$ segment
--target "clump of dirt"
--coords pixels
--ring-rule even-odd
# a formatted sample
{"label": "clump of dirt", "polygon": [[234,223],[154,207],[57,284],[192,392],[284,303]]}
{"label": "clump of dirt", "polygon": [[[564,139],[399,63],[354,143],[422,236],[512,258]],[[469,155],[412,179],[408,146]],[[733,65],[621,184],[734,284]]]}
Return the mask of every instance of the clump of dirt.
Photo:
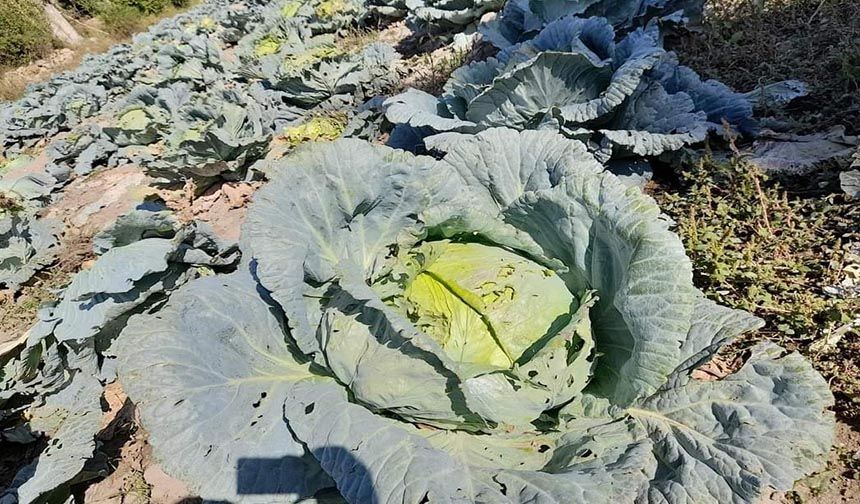
{"label": "clump of dirt", "polygon": [[261,186],[262,182],[218,182],[205,189],[201,196],[191,197],[198,191],[193,185],[189,184],[181,190],[160,190],[158,194],[171,210],[175,211],[179,219],[184,222],[195,220],[209,224],[218,237],[229,242],[237,241],[240,235],[241,225],[245,219],[248,205],[254,192]]}
{"label": "clump of dirt", "polygon": [[784,111],[773,111],[777,117],[794,122],[796,131],[810,132],[824,130],[836,125],[844,125],[854,134],[860,126],[860,4],[855,0],[707,0],[703,29],[670,39],[667,44],[678,53],[682,63],[690,66],[705,76],[725,83],[740,91],[748,91],[760,86],[787,79],[798,79],[808,83],[810,90],[809,96],[795,101]]}
{"label": "clump of dirt", "polygon": [[7,214],[13,214],[21,210],[22,208],[19,200],[10,196],[6,194],[0,193],[0,215]]}
{"label": "clump of dirt", "polygon": [[86,177],[77,178],[64,188],[61,199],[47,207],[43,217],[59,219],[65,222],[68,227],[76,229],[85,234],[94,234],[116,220],[118,216],[131,210],[149,194],[154,192],[149,186],[150,179],[146,176],[141,168],[134,165],[128,165],[115,168],[99,170]]}
{"label": "clump of dirt", "polygon": [[84,483],[74,488],[73,492],[89,504],[174,504],[178,502],[187,502],[193,499],[184,484],[165,474],[153,459],[151,446],[147,443],[147,434],[141,429],[135,406],[129,401],[118,381],[105,386],[103,402],[105,412],[102,421],[102,430],[98,436],[100,447],[99,451],[106,459],[107,474],[101,479]]}

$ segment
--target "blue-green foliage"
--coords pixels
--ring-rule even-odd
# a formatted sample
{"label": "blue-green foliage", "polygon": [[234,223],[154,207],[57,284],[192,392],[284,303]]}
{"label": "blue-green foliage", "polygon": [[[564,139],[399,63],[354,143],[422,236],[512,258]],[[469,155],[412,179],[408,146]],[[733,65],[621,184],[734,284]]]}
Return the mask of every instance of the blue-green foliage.
{"label": "blue-green foliage", "polygon": [[388,120],[404,128],[423,129],[421,134],[451,132],[470,134],[491,127],[507,127],[515,129],[556,129],[569,137],[583,140],[603,158],[635,155],[653,156],[704,140],[708,132],[721,129],[723,120],[744,133],[752,130],[752,107],[747,98],[712,80],[704,81],[692,70],[678,64],[675,54],[663,50],[657,27],[637,29],[617,40],[614,28],[605,18],[568,16],[549,23],[533,39],[506,47],[494,58],[469,64],[455,71],[445,85],[443,95],[437,98],[421,91],[410,90],[386,102]]}

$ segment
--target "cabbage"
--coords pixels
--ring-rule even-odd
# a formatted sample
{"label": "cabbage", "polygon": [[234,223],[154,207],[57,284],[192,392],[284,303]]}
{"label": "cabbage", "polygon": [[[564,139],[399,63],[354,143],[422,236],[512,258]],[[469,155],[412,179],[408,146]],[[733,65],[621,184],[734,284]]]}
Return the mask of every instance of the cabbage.
{"label": "cabbage", "polygon": [[132,316],[110,351],[119,357],[119,380],[139,409],[155,455],[164,468],[205,500],[247,502],[340,497],[347,502],[624,502],[699,503],[752,502],[768,488],[785,489],[823,464],[833,436],[832,397],[825,382],[805,360],[770,343],[758,344],[740,369],[719,381],[698,381],[690,375],[733,338],[762,324],[756,317],[712,303],[693,287],[691,267],[681,244],[650,199],[603,170],[582,144],[553,132],[490,129],[456,144],[441,161],[349,139],[307,146],[296,151],[258,194],[242,232],[243,263],[234,274],[197,280],[178,290],[159,311]]}
{"label": "cabbage", "polygon": [[103,128],[104,133],[114,141],[118,146],[141,145],[147,145],[155,142],[165,136],[170,127],[180,121],[182,114],[191,103],[194,96],[189,86],[181,81],[162,88],[157,88],[146,85],[139,85],[132,90],[124,101],[113,125]]}
{"label": "cabbage", "polygon": [[176,120],[172,123],[173,133],[166,141],[164,152],[154,156],[141,157],[140,161],[151,174],[169,183],[191,180],[210,180],[214,178],[242,179],[248,166],[266,154],[273,134],[269,121],[261,107],[232,91],[217,89],[206,95],[198,95],[195,102],[182,109]]}
{"label": "cabbage", "polygon": [[709,132],[722,129],[723,119],[744,133],[752,131],[752,107],[744,96],[715,81],[702,81],[694,71],[678,64],[676,56],[662,49],[656,29],[638,29],[616,43],[614,29],[605,18],[579,18],[570,16],[550,23],[532,40],[509,47],[493,58],[456,69],[446,84],[441,98],[411,89],[386,101],[388,121],[415,130],[418,137],[444,132],[471,134],[492,127],[505,127],[517,129],[556,129],[568,136],[586,141],[605,158],[634,155],[653,156],[704,140]]}
{"label": "cabbage", "polygon": [[15,290],[22,284],[28,281],[38,271],[49,265],[54,261],[59,250],[59,237],[62,231],[62,223],[51,219],[36,219],[32,216],[15,214],[3,216],[0,212],[0,288],[7,288]]}
{"label": "cabbage", "polygon": [[618,29],[623,30],[645,25],[654,20],[677,24],[699,23],[705,3],[701,0],[509,0],[500,15],[479,27],[484,38],[495,46],[503,49],[532,38],[549,23],[567,16],[592,17],[603,17]]}
{"label": "cabbage", "polygon": [[504,0],[463,0],[459,1],[443,0],[404,0],[408,13],[407,20],[414,25],[422,27],[436,27],[446,29],[461,28],[480,19],[482,15],[490,11],[497,10],[502,7]]}

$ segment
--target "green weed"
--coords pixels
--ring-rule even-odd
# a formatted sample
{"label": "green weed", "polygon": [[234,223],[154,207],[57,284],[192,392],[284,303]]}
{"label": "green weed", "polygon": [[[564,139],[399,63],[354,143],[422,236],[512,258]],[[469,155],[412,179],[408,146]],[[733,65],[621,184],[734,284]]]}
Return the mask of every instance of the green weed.
{"label": "green weed", "polygon": [[15,65],[22,64],[46,55],[53,47],[52,35],[48,23],[40,6],[35,0],[0,1],[0,65]]}
{"label": "green weed", "polygon": [[[852,398],[860,397],[860,368],[847,364],[860,353],[857,329],[852,323],[860,318],[860,299],[827,295],[823,287],[838,284],[857,267],[856,248],[860,242],[860,205],[837,194],[809,196],[788,191],[742,159],[719,161],[706,157],[681,174],[679,190],[655,191],[654,195],[663,209],[674,221],[694,266],[694,282],[708,297],[729,306],[753,312],[768,324],[756,334],[748,336],[747,341],[766,338],[807,355],[832,383],[837,399],[837,410],[849,417],[858,414]],[[838,341],[824,346],[824,341]]]}

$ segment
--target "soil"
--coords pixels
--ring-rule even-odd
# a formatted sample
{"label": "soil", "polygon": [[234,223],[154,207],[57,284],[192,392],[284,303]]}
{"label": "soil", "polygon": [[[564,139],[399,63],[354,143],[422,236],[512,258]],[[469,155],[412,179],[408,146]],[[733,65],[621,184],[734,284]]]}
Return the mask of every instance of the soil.
{"label": "soil", "polygon": [[117,382],[108,385],[105,389],[103,401],[107,406],[102,423],[104,429],[99,437],[102,453],[108,458],[108,465],[114,469],[105,477],[80,489],[83,493],[83,500],[89,504],[173,504],[194,501],[184,484],[166,475],[154,460],[151,447],[148,443],[146,433],[139,429],[136,409],[124,393]]}
{"label": "soil", "polygon": [[702,29],[671,38],[667,44],[678,51],[681,62],[692,67],[706,77],[717,79],[740,91],[748,91],[760,86],[788,79],[798,79],[808,83],[810,90],[809,97],[794,101],[786,111],[774,111],[780,118],[792,122],[798,132],[820,132],[837,125],[845,125],[850,133],[856,133],[860,125],[860,4],[855,0],[707,0],[705,21]]}

